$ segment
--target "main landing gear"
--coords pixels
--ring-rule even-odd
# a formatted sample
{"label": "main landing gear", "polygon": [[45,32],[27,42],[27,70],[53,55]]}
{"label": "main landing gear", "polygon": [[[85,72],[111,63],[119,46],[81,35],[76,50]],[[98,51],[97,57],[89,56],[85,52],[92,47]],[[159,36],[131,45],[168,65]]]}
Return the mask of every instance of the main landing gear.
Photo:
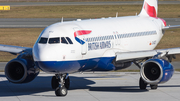
{"label": "main landing gear", "polygon": [[[144,81],[140,76],[139,82],[139,86],[141,90],[145,90],[148,84],[145,82]],[[156,90],[157,89],[158,85],[152,85],[150,84],[151,89]]]}
{"label": "main landing gear", "polygon": [[52,77],[51,83],[52,89],[55,89],[55,92],[56,96],[66,96],[68,92],[67,89],[69,89],[70,84],[70,80],[68,74],[56,74],[56,75]]}

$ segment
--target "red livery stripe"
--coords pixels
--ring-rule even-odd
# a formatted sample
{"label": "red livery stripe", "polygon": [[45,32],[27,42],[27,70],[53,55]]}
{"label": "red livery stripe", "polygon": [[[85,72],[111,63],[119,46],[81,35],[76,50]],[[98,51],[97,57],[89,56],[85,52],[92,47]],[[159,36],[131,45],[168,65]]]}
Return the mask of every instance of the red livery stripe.
{"label": "red livery stripe", "polygon": [[144,8],[147,13],[150,17],[157,17],[157,15],[156,10],[154,6],[150,6],[146,1],[144,4]]}
{"label": "red livery stripe", "polygon": [[79,30],[75,32],[74,33],[74,37],[82,35],[90,34],[92,31],[88,30]]}

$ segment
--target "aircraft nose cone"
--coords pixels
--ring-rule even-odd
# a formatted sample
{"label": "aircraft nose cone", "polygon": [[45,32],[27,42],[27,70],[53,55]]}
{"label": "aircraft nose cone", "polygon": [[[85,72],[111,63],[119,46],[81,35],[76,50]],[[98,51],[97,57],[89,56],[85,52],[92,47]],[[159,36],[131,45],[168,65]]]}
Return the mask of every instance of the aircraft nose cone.
{"label": "aircraft nose cone", "polygon": [[33,52],[34,60],[37,61],[57,61],[58,59],[57,49],[54,49],[56,48],[51,46],[45,45],[35,45],[33,48]]}
{"label": "aircraft nose cone", "polygon": [[33,54],[36,66],[37,66],[41,69],[46,72],[53,72],[62,73],[66,72],[67,68],[64,64],[64,61],[58,61],[58,55],[55,48],[50,46],[42,45],[35,45],[33,50]]}

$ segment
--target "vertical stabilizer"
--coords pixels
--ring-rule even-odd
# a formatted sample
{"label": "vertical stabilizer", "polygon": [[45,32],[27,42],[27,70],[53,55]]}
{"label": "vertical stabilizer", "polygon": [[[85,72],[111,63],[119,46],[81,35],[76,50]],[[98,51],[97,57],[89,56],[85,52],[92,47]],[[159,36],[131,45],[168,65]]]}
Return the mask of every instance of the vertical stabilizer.
{"label": "vertical stabilizer", "polygon": [[153,17],[157,17],[157,12],[158,14],[157,10],[158,12],[158,0],[144,0],[143,6],[141,11],[139,15],[140,16],[146,16]]}

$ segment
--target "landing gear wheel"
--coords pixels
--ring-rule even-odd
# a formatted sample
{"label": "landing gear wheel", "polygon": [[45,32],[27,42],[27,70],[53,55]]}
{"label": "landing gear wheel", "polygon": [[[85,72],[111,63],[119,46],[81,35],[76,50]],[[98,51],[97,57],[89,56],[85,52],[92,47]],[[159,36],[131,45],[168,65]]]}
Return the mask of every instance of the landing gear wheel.
{"label": "landing gear wheel", "polygon": [[56,96],[66,96],[68,92],[66,88],[67,87],[62,86],[64,87],[57,87],[55,91]]}
{"label": "landing gear wheel", "polygon": [[[56,96],[66,96],[68,92],[67,89],[67,87],[68,89],[70,84],[69,80],[70,82],[68,75],[69,74],[56,74],[54,79],[54,76],[52,79],[52,87],[54,88],[56,85],[57,87],[55,91]],[[55,84],[57,84],[56,79],[58,82],[58,86]]]}
{"label": "landing gear wheel", "polygon": [[147,83],[143,81],[143,80],[140,76],[139,85],[139,86],[141,90],[145,90],[147,86]]}
{"label": "landing gear wheel", "polygon": [[54,75],[51,80],[51,83],[52,89],[56,89],[59,85],[59,81]]}
{"label": "landing gear wheel", "polygon": [[69,89],[70,85],[70,79],[69,76],[66,80],[65,78],[65,84],[64,84],[67,89]]}
{"label": "landing gear wheel", "polygon": [[158,86],[159,85],[150,85],[150,86],[152,90],[156,90]]}

